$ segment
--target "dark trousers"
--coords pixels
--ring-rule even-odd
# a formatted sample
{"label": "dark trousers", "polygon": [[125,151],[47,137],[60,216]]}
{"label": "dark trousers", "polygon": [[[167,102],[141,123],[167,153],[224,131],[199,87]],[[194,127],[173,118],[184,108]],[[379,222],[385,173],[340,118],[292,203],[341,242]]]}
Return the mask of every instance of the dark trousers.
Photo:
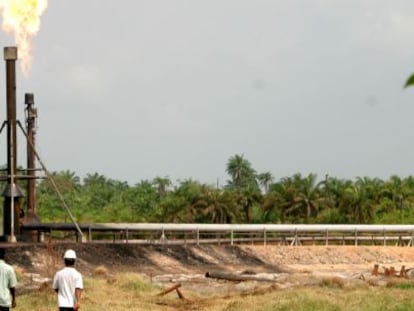
{"label": "dark trousers", "polygon": [[10,309],[11,308],[7,307],[0,306],[0,311],[9,311]]}
{"label": "dark trousers", "polygon": [[59,307],[59,311],[74,311],[74,308],[63,307]]}

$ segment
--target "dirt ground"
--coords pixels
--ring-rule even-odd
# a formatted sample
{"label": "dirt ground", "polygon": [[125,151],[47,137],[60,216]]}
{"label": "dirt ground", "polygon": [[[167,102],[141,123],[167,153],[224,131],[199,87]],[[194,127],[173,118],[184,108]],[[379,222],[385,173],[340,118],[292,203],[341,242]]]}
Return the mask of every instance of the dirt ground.
{"label": "dirt ground", "polygon": [[[111,274],[122,272],[138,272],[149,280],[166,287],[172,284],[181,283],[185,289],[206,293],[213,291],[247,291],[262,283],[272,282],[283,288],[313,284],[323,278],[340,278],[348,280],[365,280],[372,277],[371,272],[375,264],[379,265],[380,276],[393,266],[397,274],[403,266],[409,277],[414,269],[414,247],[374,246],[286,246],[272,245],[262,246],[244,245],[230,246],[204,245],[200,246],[188,245],[150,245],[124,244],[52,243],[48,244],[27,245],[10,247],[7,253],[7,260],[30,277],[30,286],[36,286],[50,280],[56,270],[62,266],[62,255],[67,248],[72,248],[77,252],[78,258],[77,268],[86,276],[93,277],[97,268],[103,267]],[[206,272],[211,274],[245,276],[249,278],[246,282],[230,282],[222,279],[206,278]]]}

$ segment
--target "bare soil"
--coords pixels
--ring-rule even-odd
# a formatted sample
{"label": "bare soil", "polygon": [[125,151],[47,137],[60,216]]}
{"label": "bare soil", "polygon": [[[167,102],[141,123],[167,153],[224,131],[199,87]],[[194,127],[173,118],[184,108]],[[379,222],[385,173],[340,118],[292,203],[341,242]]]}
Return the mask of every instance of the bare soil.
{"label": "bare soil", "polygon": [[[48,282],[56,270],[62,266],[62,255],[67,248],[72,248],[77,252],[78,258],[77,268],[86,276],[93,277],[98,267],[104,267],[110,275],[122,272],[137,272],[150,280],[166,287],[179,282],[186,289],[207,294],[212,291],[247,291],[253,288],[257,288],[257,284],[267,280],[282,288],[295,286],[312,285],[324,278],[341,278],[345,280],[365,280],[372,278],[371,272],[375,264],[379,265],[380,276],[376,277],[379,282],[385,269],[393,267],[398,273],[403,265],[409,273],[414,266],[414,247],[372,246],[289,246],[269,245],[265,246],[249,245],[226,246],[208,245],[197,246],[191,245],[149,245],[125,244],[52,243],[50,244],[22,245],[11,246],[7,253],[7,260],[30,277],[30,285],[37,284]],[[211,271],[227,273],[257,275],[259,281],[239,282],[231,282],[206,278],[206,273]]]}

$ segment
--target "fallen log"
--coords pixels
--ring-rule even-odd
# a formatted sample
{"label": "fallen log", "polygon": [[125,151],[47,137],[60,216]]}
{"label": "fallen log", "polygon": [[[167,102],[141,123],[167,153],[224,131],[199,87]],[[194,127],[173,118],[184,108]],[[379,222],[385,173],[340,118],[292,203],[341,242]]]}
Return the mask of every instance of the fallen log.
{"label": "fallen log", "polygon": [[184,299],[184,297],[180,290],[178,289],[180,288],[176,288],[176,290],[177,294],[180,299]]}
{"label": "fallen log", "polygon": [[175,290],[176,291],[178,296],[180,299],[184,299],[184,297],[179,289],[181,286],[181,284],[176,284],[169,288],[168,288],[157,295],[158,296],[163,296]]}
{"label": "fallen log", "polygon": [[414,268],[408,268],[410,269],[406,269],[405,272],[405,277],[410,278],[408,279],[413,279],[414,277]]}
{"label": "fallen log", "polygon": [[244,274],[230,272],[226,272],[215,271],[211,272],[207,272],[205,273],[205,277],[209,278],[220,279],[224,280],[237,282],[244,281],[261,281],[272,282],[276,280],[272,277],[274,276],[265,277],[260,275]]}

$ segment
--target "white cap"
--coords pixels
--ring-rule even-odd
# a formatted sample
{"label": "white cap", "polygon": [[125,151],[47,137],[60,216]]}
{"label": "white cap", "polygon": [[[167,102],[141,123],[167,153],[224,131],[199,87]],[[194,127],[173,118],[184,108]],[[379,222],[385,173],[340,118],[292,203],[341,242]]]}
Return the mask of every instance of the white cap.
{"label": "white cap", "polygon": [[74,250],[70,249],[66,250],[66,251],[64,255],[64,259],[76,259],[76,254]]}

